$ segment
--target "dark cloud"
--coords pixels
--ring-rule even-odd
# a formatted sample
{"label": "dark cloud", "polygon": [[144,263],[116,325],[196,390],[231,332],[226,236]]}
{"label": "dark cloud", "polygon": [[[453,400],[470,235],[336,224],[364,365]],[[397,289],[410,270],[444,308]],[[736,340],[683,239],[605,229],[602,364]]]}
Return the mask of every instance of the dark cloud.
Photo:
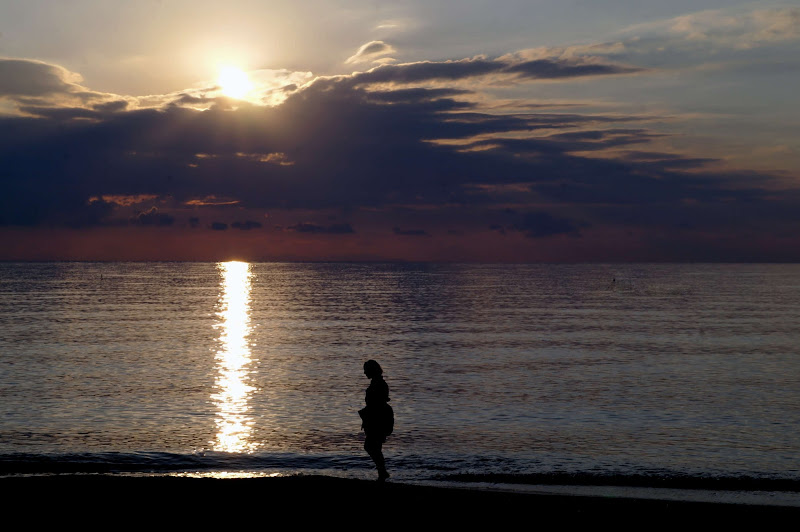
{"label": "dark cloud", "polygon": [[131,218],[131,223],[144,226],[171,226],[175,221],[174,217],[166,213],[159,212],[159,210],[155,205],[148,210],[136,213],[134,217]]}
{"label": "dark cloud", "polygon": [[574,221],[566,218],[562,218],[543,211],[532,211],[519,213],[513,210],[509,210],[504,213],[513,221],[504,224],[496,223],[491,224],[488,229],[504,235],[516,232],[522,232],[526,238],[544,238],[557,235],[567,235],[575,237],[581,236],[580,229],[589,227],[588,223]]}
{"label": "dark cloud", "polygon": [[[464,61],[394,65],[351,76],[320,79],[293,92],[279,107],[241,106],[200,111],[176,105],[157,110],[129,110],[119,101],[90,109],[29,106],[36,117],[0,117],[0,225],[90,224],[111,223],[116,214],[127,223],[130,211],[121,215],[110,205],[87,205],[89,197],[146,195],[174,200],[162,205],[184,205],[198,198],[224,198],[231,206],[262,212],[266,209],[382,213],[387,217],[383,228],[401,236],[423,236],[429,232],[415,228],[418,218],[393,217],[395,206],[449,214],[419,223],[437,235],[455,227],[472,227],[540,238],[556,235],[575,235],[604,224],[659,224],[654,213],[659,213],[665,227],[709,227],[717,218],[736,228],[753,212],[774,231],[800,204],[796,194],[770,194],[771,175],[705,171],[710,159],[660,153],[647,146],[658,138],[639,117],[554,112],[492,113],[477,107],[474,93],[453,87],[372,86],[378,82],[439,81],[491,74],[558,76],[599,75],[612,72],[593,64],[476,59]],[[354,234],[351,224],[321,225],[305,221],[285,228],[289,232],[311,234]],[[170,225],[175,221],[169,207],[140,212],[130,222],[140,225]],[[231,228],[256,229],[258,222],[232,223]],[[510,205],[513,211],[499,221],[493,217]],[[216,205],[195,203],[196,209],[217,209]],[[214,222],[211,229],[226,230],[226,223]]]}
{"label": "dark cloud", "polygon": [[97,226],[116,225],[124,225],[125,221],[112,221],[112,217],[117,207],[113,202],[109,202],[99,198],[96,198],[91,201],[87,202],[83,208],[78,208],[67,214],[62,219],[63,225],[73,228],[81,228]]}
{"label": "dark cloud", "polygon": [[[213,104],[218,102],[221,99],[217,97],[213,97],[199,96],[185,93],[180,95],[171,102],[177,104],[198,105]],[[218,87],[213,87],[209,90],[214,90],[218,89]]]}
{"label": "dark cloud", "polygon": [[0,58],[0,99],[7,99],[19,105],[36,109],[45,106],[71,105],[76,106],[87,105],[91,102],[104,99],[108,99],[113,96],[107,94],[91,91],[80,85],[81,77],[59,66],[28,59],[18,59]]}
{"label": "dark cloud", "polygon": [[26,106],[24,105],[17,108],[23,113],[33,115],[39,117],[52,119],[61,121],[65,120],[82,119],[98,119],[104,115],[96,110],[79,107],[58,107],[36,106]]}
{"label": "dark cloud", "polygon": [[[197,111],[189,109],[142,110],[92,116],[98,121],[56,125],[46,120],[0,119],[0,148],[6,173],[5,192],[0,198],[11,221],[34,223],[50,219],[54,213],[83,207],[89,197],[105,194],[152,194],[187,201],[200,197],[234,198],[239,206],[257,208],[322,208],[373,207],[396,203],[471,203],[487,201],[467,186],[528,182],[533,192],[566,201],[663,201],[699,196],[704,199],[724,196],[715,192],[726,188],[725,178],[702,183],[702,179],[669,173],[677,161],[607,160],[573,156],[570,152],[646,143],[653,136],[643,130],[615,130],[559,134],[558,128],[616,123],[622,118],[571,114],[536,114],[501,115],[456,111],[450,103],[455,91],[437,92],[401,89],[393,99],[390,90],[377,94],[326,79],[292,95],[283,105],[273,108],[244,107],[235,111]],[[556,130],[556,135],[512,139],[505,134],[539,130]],[[441,145],[429,140],[469,138],[480,135],[485,139],[462,145]],[[286,165],[267,162],[274,153],[285,154]],[[441,107],[430,104],[445,101]]]}
{"label": "dark cloud", "polygon": [[449,89],[434,89],[414,88],[412,89],[400,89],[388,91],[379,91],[373,90],[368,93],[367,97],[369,102],[397,104],[414,104],[419,111],[438,112],[453,110],[461,110],[475,107],[475,103],[448,98],[448,96],[458,96],[472,94],[472,91]]}
{"label": "dark cloud", "polygon": [[21,59],[0,59],[0,96],[28,96],[39,97],[73,91],[75,86],[65,80],[68,74],[65,70],[57,66],[31,60]]}
{"label": "dark cloud", "polygon": [[610,75],[631,74],[640,72],[644,69],[620,65],[610,64],[586,63],[576,61],[545,59],[538,59],[509,65],[503,69],[504,73],[518,74],[520,78],[541,79],[560,79],[577,77]]}
{"label": "dark cloud", "polygon": [[506,229],[503,225],[499,224],[493,224],[489,226],[489,230],[498,232],[499,233],[505,235],[506,233]]}
{"label": "dark cloud", "polygon": [[427,237],[431,235],[428,232],[422,229],[402,229],[399,227],[394,227],[392,232],[396,235],[405,236],[420,236]]}
{"label": "dark cloud", "polygon": [[223,231],[228,229],[228,225],[227,223],[219,222],[213,222],[210,226],[211,229],[217,231]]}
{"label": "dark cloud", "polygon": [[300,233],[321,234],[351,234],[355,232],[351,225],[346,223],[337,224],[333,224],[326,226],[318,225],[313,223],[306,222],[293,225],[286,228],[287,230]]}
{"label": "dark cloud", "polygon": [[549,79],[557,80],[571,78],[611,75],[633,74],[643,72],[641,68],[587,60],[578,58],[573,59],[551,58],[528,60],[501,58],[494,59],[480,58],[452,61],[426,61],[393,65],[382,65],[367,72],[355,74],[350,81],[355,84],[396,83],[402,84],[417,83],[429,81],[455,81],[493,75],[520,80]]}
{"label": "dark cloud", "polygon": [[[530,153],[535,154],[598,151],[616,147],[648,143],[654,139],[663,136],[640,129],[609,129],[607,130],[589,130],[585,131],[553,134],[537,138],[494,138],[484,139],[471,143],[466,147],[473,148],[487,148],[512,152],[518,154]],[[593,119],[588,117],[579,118],[564,116],[560,124],[554,125],[550,122],[545,122],[544,128],[556,129],[560,127],[568,127],[572,125],[587,124]],[[600,122],[604,121],[602,117],[593,117],[596,121]]]}
{"label": "dark cloud", "polygon": [[262,223],[250,220],[248,220],[241,222],[232,222],[231,227],[242,230],[249,230],[262,227]]}
{"label": "dark cloud", "polygon": [[700,167],[717,161],[716,159],[708,158],[692,158],[669,153],[650,152],[642,151],[627,151],[623,156],[626,160],[635,161],[641,166],[651,166],[670,169],[688,169]]}
{"label": "dark cloud", "polygon": [[129,103],[124,100],[116,100],[103,103],[95,104],[93,107],[94,110],[105,113],[110,113],[124,111],[128,107]]}
{"label": "dark cloud", "polygon": [[523,232],[527,238],[542,238],[555,235],[564,234],[572,236],[580,236],[579,224],[567,219],[557,217],[545,212],[527,212],[522,216],[520,221],[511,226],[510,230]]}
{"label": "dark cloud", "polygon": [[468,90],[448,88],[399,88],[392,90],[381,91],[377,90],[370,91],[369,96],[372,101],[383,101],[389,103],[415,103],[438,100],[445,98],[474,94],[474,92]]}

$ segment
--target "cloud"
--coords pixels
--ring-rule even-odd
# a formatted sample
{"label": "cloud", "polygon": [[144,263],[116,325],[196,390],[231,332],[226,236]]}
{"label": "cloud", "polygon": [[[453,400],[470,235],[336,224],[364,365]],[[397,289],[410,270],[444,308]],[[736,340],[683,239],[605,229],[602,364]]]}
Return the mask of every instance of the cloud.
{"label": "cloud", "polygon": [[[750,63],[760,64],[777,62],[785,69],[788,63],[796,61],[796,43],[800,38],[800,8],[787,8],[752,10],[733,8],[703,11],[631,26],[616,33],[613,40],[562,47],[540,47],[521,50],[499,57],[499,60],[514,63],[531,63],[531,67],[536,67],[536,61],[553,61],[557,63],[579,61],[585,65],[598,64],[598,73],[605,72],[602,66],[637,64],[641,73],[656,72],[665,68],[692,68],[710,63],[714,68],[737,67]],[[570,69],[562,69],[560,73],[569,74]]]}
{"label": "cloud", "polygon": [[639,24],[628,28],[620,34],[649,38],[658,37],[662,39],[675,40],[680,39],[686,43],[701,43],[706,46],[710,44],[742,49],[778,42],[794,41],[800,39],[800,8],[786,8],[753,10],[745,12],[734,9],[709,10],[680,16],[658,22]]}
{"label": "cloud", "polygon": [[375,40],[365,43],[357,50],[355,54],[348,58],[345,62],[347,64],[352,64],[374,62],[383,59],[387,59],[384,57],[397,51],[392,46],[382,41]]}
{"label": "cloud", "polygon": [[303,222],[287,227],[286,230],[300,233],[321,234],[351,234],[355,232],[351,225],[346,223],[336,224],[325,226],[307,222]]}
{"label": "cloud", "polygon": [[384,83],[407,84],[434,81],[455,81],[492,76],[498,81],[557,80],[586,77],[633,74],[641,72],[645,69],[627,65],[604,63],[596,58],[576,57],[527,59],[512,55],[508,55],[495,59],[480,57],[450,61],[424,61],[391,65],[383,65],[362,73],[355,73],[351,79],[354,84],[373,84]]}
{"label": "cloud", "polygon": [[[225,204],[250,209],[380,208],[394,204],[434,204],[489,205],[501,198],[491,191],[513,184],[508,193],[533,200],[535,196],[579,203],[596,201],[639,202],[677,201],[688,196],[711,202],[720,198],[759,196],[757,189],[728,192],[725,176],[714,176],[713,181],[674,172],[674,168],[697,168],[703,163],[694,158],[596,159],[572,154],[647,145],[655,136],[645,129],[607,127],[635,117],[549,113],[492,114],[479,112],[457,98],[471,93],[455,89],[408,89],[373,91],[354,86],[348,78],[322,79],[294,93],[280,106],[201,111],[179,108],[122,111],[102,118],[97,122],[67,124],[58,129],[48,121],[19,118],[0,119],[0,149],[7,167],[1,198],[6,223],[34,224],[57,221],[72,211],[81,211],[90,197],[148,195],[173,198],[179,204],[208,209]],[[323,226],[307,223],[290,226],[291,232],[348,233],[352,226]]]}
{"label": "cloud", "polygon": [[249,159],[257,162],[277,164],[284,166],[290,166],[294,164],[294,162],[288,159],[285,153],[278,152],[272,153],[251,153],[253,154],[237,152],[235,156]]}
{"label": "cloud", "polygon": [[617,41],[586,46],[550,50],[564,56],[585,53],[618,61],[630,61],[659,68],[704,64],[710,62],[722,63],[729,62],[734,66],[739,66],[742,62],[793,61],[796,56],[796,43],[800,38],[800,8],[786,8],[743,11],[739,8],[709,10],[658,21],[634,25],[619,32]]}
{"label": "cloud", "polygon": [[[534,153],[532,154],[601,151],[616,147],[648,143],[664,135],[641,129],[616,129],[612,128],[603,130],[589,129],[575,132],[557,133],[535,138],[506,138],[498,137],[480,140],[464,145],[465,150],[485,149],[496,150],[504,149],[519,154]],[[572,119],[579,123],[580,117],[561,115],[555,125],[546,121],[541,126],[554,129],[566,127]],[[692,166],[696,166],[710,160],[692,159]],[[603,117],[594,117],[599,121],[603,121]]]}
{"label": "cloud", "polygon": [[498,232],[499,233],[503,235],[507,234],[506,233],[506,228],[501,224],[493,224],[489,226],[489,230]]}
{"label": "cloud", "polygon": [[63,219],[64,226],[75,228],[109,225],[121,225],[121,222],[114,223],[109,221],[116,209],[116,204],[101,199],[88,202],[83,209],[76,209]]}
{"label": "cloud", "polygon": [[[89,90],[81,85],[82,80],[81,76],[56,65],[28,59],[0,58],[0,100],[5,99],[9,100],[19,107],[24,108],[21,112],[41,116],[56,116],[56,109],[47,109],[56,106],[74,107],[63,112],[83,118],[94,118],[99,114],[119,110],[119,103],[107,108],[103,105],[119,100],[118,96]],[[80,109],[76,107],[90,107],[94,105],[93,111]]]}
{"label": "cloud", "polygon": [[0,96],[26,97],[40,97],[63,93],[75,93],[83,90],[76,82],[81,81],[81,77],[61,67],[33,60],[0,58]]}
{"label": "cloud", "polygon": [[[653,144],[664,137],[647,128],[653,118],[574,110],[562,113],[527,105],[500,111],[482,106],[479,85],[459,86],[460,80],[501,76],[513,80],[578,78],[637,71],[606,61],[521,54],[517,57],[388,65],[346,76],[319,78],[290,90],[279,105],[214,106],[215,97],[205,112],[183,104],[148,109],[119,104],[97,109],[95,101],[66,121],[67,107],[38,104],[36,116],[0,116],[0,158],[4,162],[0,193],[0,225],[65,226],[119,223],[150,226],[199,226],[199,220],[231,219],[231,208],[239,222],[212,222],[213,231],[258,229],[264,210],[283,212],[281,239],[301,235],[350,235],[346,242],[381,233],[406,245],[427,245],[413,236],[487,233],[486,228],[506,233],[505,241],[584,235],[611,225],[625,227],[739,231],[751,212],[768,231],[787,231],[800,197],[784,190],[776,196],[777,180],[769,174],[711,171],[711,158],[660,152]],[[345,217],[358,227],[371,229],[357,233],[351,223],[328,224],[294,220],[321,220],[330,213]],[[159,206],[130,214],[142,201],[160,200]]]}
{"label": "cloud", "polygon": [[22,105],[18,107],[19,111],[25,114],[38,117],[49,118],[61,121],[77,119],[97,119],[102,117],[102,113],[94,110],[80,107],[65,107],[35,106]]}
{"label": "cloud", "polygon": [[250,220],[247,220],[243,222],[233,222],[230,227],[236,228],[242,230],[249,230],[262,227],[262,223]]}
{"label": "cloud", "polygon": [[207,109],[211,108],[228,109],[245,105],[278,105],[290,94],[314,78],[311,72],[276,69],[261,69],[248,72],[248,77],[254,88],[245,100],[234,100],[224,95],[221,88],[213,82],[200,83],[194,87],[168,94],[156,94],[134,97],[94,91],[85,87],[81,76],[60,66],[30,59],[0,58],[0,99],[10,103],[21,114],[64,120],[81,119],[97,120],[109,114],[130,110],[162,108],[166,106],[182,106],[197,109]]}
{"label": "cloud", "polygon": [[[240,204],[240,201],[236,199],[218,197],[212,194],[201,198],[193,198],[184,202],[185,205],[194,206],[228,206]],[[204,155],[202,154],[197,154],[196,156]]]}
{"label": "cloud", "polygon": [[161,227],[166,226],[171,226],[175,221],[174,217],[166,213],[160,213],[158,207],[154,206],[145,211],[137,212],[134,217],[131,218],[131,223],[135,225],[148,226],[157,226]]}
{"label": "cloud", "polygon": [[422,229],[402,229],[399,227],[393,227],[392,231],[396,235],[404,236],[408,236],[429,237],[430,235],[428,232]]}
{"label": "cloud", "polygon": [[376,23],[372,30],[376,32],[384,34],[391,33],[396,33],[409,30],[419,25],[418,21],[410,18],[395,18],[391,19],[385,19]]}
{"label": "cloud", "polygon": [[523,214],[520,220],[508,228],[510,230],[523,232],[527,238],[542,238],[562,234],[573,236],[580,236],[579,225],[570,220],[554,216],[546,212],[528,212]]}
{"label": "cloud", "polygon": [[120,112],[125,110],[129,106],[129,102],[125,100],[115,100],[96,104],[92,107],[97,111],[107,113]]}
{"label": "cloud", "polygon": [[119,194],[121,195],[103,195],[100,197],[91,197],[88,201],[89,204],[100,201],[117,205],[118,206],[129,206],[157,199],[158,196],[151,194],[143,194],[125,195]]}
{"label": "cloud", "polygon": [[[426,88],[419,87],[415,88],[396,88],[384,91],[376,90],[371,91],[369,95],[370,99],[390,103],[415,103],[436,101],[441,102],[445,98],[468,95],[473,94],[473,91],[460,89],[446,88]],[[448,99],[448,103],[454,100]]]}
{"label": "cloud", "polygon": [[[612,127],[637,117],[568,113],[483,113],[459,98],[473,95],[469,91],[451,88],[407,88],[368,90],[352,82],[356,76],[321,79],[291,94],[283,104],[273,107],[244,106],[237,109],[200,111],[177,107],[124,110],[87,122],[80,121],[56,127],[52,119],[0,118],[0,152],[6,164],[0,199],[5,223],[54,223],[68,212],[83,210],[89,197],[149,195],[174,198],[176,203],[202,209],[230,205],[248,209],[380,208],[395,204],[435,204],[488,205],[500,198],[492,191],[513,184],[506,195],[537,196],[582,203],[594,200],[644,203],[693,197],[710,201],[725,197],[758,197],[758,191],[744,189],[729,193],[725,176],[714,176],[713,181],[674,172],[676,168],[695,169],[705,163],[697,158],[590,158],[575,153],[645,146],[657,136],[643,128]],[[289,229],[296,232],[336,232],[329,227],[298,223]]]}

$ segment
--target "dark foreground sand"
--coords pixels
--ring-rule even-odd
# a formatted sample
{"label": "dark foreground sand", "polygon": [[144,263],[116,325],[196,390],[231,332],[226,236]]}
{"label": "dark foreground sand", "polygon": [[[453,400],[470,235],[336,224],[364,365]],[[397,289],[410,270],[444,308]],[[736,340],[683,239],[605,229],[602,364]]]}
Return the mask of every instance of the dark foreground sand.
{"label": "dark foreground sand", "polygon": [[63,475],[46,477],[0,477],[0,491],[8,523],[16,516],[23,516],[25,528],[35,524],[48,524],[63,528],[75,524],[86,527],[123,528],[146,526],[150,529],[169,527],[205,529],[212,527],[241,528],[272,528],[276,526],[346,526],[356,528],[421,529],[461,527],[472,529],[478,527],[535,529],[547,524],[593,524],[628,529],[660,528],[664,525],[742,523],[748,522],[772,528],[778,526],[778,519],[788,516],[792,527],[800,515],[800,508],[555,495],[527,494],[433,487],[314,476],[231,479],[162,477],[134,477],[107,475]]}

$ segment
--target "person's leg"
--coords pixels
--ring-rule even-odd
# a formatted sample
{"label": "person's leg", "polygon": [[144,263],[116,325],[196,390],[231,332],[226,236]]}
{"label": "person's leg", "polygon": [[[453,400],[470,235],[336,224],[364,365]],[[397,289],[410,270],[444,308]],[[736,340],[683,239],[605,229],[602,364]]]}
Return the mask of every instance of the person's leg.
{"label": "person's leg", "polygon": [[383,439],[374,437],[367,436],[364,443],[364,447],[367,452],[374,462],[379,473],[379,480],[385,480],[389,475],[385,467],[385,460],[382,451],[382,447]]}

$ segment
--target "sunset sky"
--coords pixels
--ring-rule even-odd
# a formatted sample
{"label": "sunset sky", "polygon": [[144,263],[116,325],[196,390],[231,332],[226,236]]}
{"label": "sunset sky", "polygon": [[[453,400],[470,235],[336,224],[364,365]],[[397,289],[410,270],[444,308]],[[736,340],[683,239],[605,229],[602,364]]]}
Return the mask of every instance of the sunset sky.
{"label": "sunset sky", "polygon": [[29,0],[0,2],[0,260],[228,260],[591,261],[800,261],[800,8],[796,2],[720,0],[335,1]]}

